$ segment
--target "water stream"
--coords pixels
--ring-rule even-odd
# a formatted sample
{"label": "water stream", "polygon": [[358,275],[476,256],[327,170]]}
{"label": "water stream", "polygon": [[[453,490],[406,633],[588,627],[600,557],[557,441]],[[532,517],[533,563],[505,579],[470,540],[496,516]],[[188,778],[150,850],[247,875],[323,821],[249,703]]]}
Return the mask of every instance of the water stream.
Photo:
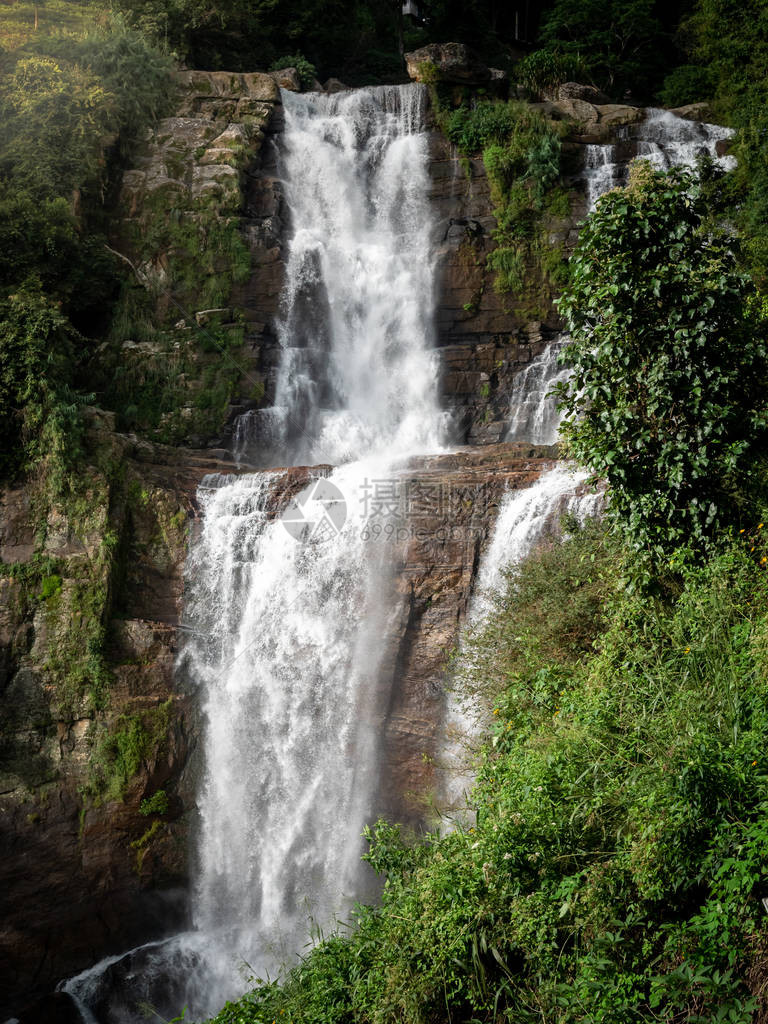
{"label": "water stream", "polygon": [[[189,978],[183,996],[193,1021],[212,1013],[245,988],[242,963],[261,976],[297,953],[308,941],[308,919],[325,929],[366,893],[361,835],[377,780],[377,739],[386,703],[377,675],[391,618],[399,607],[391,591],[393,546],[373,542],[365,529],[371,483],[386,481],[412,456],[440,451],[446,420],[438,405],[433,343],[435,261],[429,240],[434,233],[429,204],[423,86],[391,86],[328,96],[283,93],[286,119],[280,163],[293,228],[278,333],[283,349],[274,408],[245,416],[235,432],[240,456],[251,465],[272,444],[277,465],[333,465],[294,474],[286,470],[204,480],[199,493],[203,524],[189,556],[185,615],[189,638],[179,667],[199,691],[204,719],[204,773],[199,792],[198,865],[192,897],[194,932],[134,955],[136,984],[122,1005],[109,1004],[110,1021],[131,1021],[139,998],[158,1005],[165,973]],[[68,990],[92,1006],[99,1003],[98,970],[68,983]]]}

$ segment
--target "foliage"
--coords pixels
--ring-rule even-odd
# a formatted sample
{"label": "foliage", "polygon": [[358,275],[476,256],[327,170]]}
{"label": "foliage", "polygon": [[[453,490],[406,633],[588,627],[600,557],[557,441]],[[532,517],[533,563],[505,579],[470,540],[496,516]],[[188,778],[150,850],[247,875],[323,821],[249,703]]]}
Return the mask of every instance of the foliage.
{"label": "foliage", "polygon": [[494,233],[495,248],[488,257],[488,264],[496,274],[495,286],[498,291],[519,294],[524,290],[527,270],[531,264],[541,266],[541,250],[537,244],[541,220],[560,174],[560,137],[554,124],[526,104],[514,101],[506,103],[483,101],[471,108],[464,106],[442,116],[442,127],[449,139],[466,155],[481,150],[490,185],[497,227]]}
{"label": "foliage", "polygon": [[609,512],[642,562],[661,564],[679,546],[702,550],[739,518],[754,461],[765,434],[766,322],[743,275],[738,271],[731,241],[708,229],[695,180],[686,172],[659,173],[643,162],[634,165],[628,187],[605,195],[583,229],[571,265],[573,274],[560,305],[573,340],[562,355],[574,367],[570,383],[560,386],[561,400],[569,418],[561,429],[571,453],[609,483]]}
{"label": "foliage", "polygon": [[[112,181],[115,162],[167,101],[170,61],[116,17],[76,18],[77,4],[67,12],[54,1],[42,14],[41,25],[48,26],[51,18],[63,16],[67,32],[41,31],[17,36],[0,65],[0,413],[3,425],[0,478],[39,465],[57,491],[80,454],[82,426],[78,408],[93,398],[83,390],[93,379],[94,336],[103,328],[117,279],[114,262],[105,249],[102,206]],[[19,5],[12,13],[17,19],[25,12],[34,25],[32,5]],[[0,17],[0,30],[9,23]]]}
{"label": "foliage", "polygon": [[[166,740],[171,717],[171,699],[140,713],[120,715],[112,726],[93,736],[89,766],[90,776],[82,795],[98,802],[122,800],[127,787],[150,757],[154,756]],[[166,813],[155,808],[150,812],[141,813]]]}
{"label": "foliage", "polygon": [[308,89],[312,87],[315,79],[316,69],[314,65],[310,62],[300,53],[297,53],[292,56],[287,56],[274,61],[269,70],[276,71],[292,67],[297,71],[302,87]]}
{"label": "foliage", "polygon": [[765,291],[768,280],[768,83],[764,72],[768,59],[768,7],[760,0],[749,0],[738,4],[728,0],[699,0],[685,27],[690,40],[694,59],[708,68],[717,86],[715,94],[720,115],[736,129],[734,153],[739,161],[735,176],[740,188],[733,194],[730,213],[744,237],[744,253],[748,266],[758,285]]}
{"label": "foliage", "polygon": [[68,196],[74,188],[89,189],[98,195],[106,183],[107,149],[118,135],[126,147],[146,123],[156,117],[162,105],[167,102],[170,62],[120,21],[113,19],[106,28],[96,30],[77,40],[47,36],[30,44],[25,50],[14,51],[12,64],[4,69],[0,99],[0,177],[14,182],[36,197]]}
{"label": "foliage", "polygon": [[626,90],[642,95],[651,95],[654,90],[652,86],[662,67],[664,31],[656,15],[654,0],[556,0],[544,14],[540,31],[540,40],[546,48],[581,58],[586,71],[596,84],[612,95],[621,98]]}
{"label": "foliage", "polygon": [[140,804],[139,813],[144,816],[149,816],[154,814],[163,815],[167,813],[168,809],[168,798],[166,793],[162,788],[155,792],[151,798],[143,799]]}
{"label": "foliage", "polygon": [[66,474],[79,454],[82,431],[79,409],[85,398],[71,389],[72,365],[80,338],[67,320],[51,302],[37,294],[16,294],[0,303],[0,476],[14,475],[20,470],[45,463],[53,490],[61,490]]}
{"label": "foliage", "polygon": [[[219,1015],[217,1024],[287,1020],[297,1024],[424,1024],[441,1021],[556,1021],[607,1024],[638,1021],[723,1020],[748,1024],[762,999],[761,951],[768,937],[760,899],[768,872],[768,761],[768,698],[764,684],[767,651],[768,550],[759,528],[703,566],[684,565],[677,598],[666,603],[618,590],[622,554],[595,523],[559,545],[551,543],[512,576],[487,624],[472,635],[458,665],[490,669],[491,727],[481,753],[475,794],[476,824],[407,844],[396,827],[381,822],[368,831],[369,863],[386,878],[380,909],[357,908],[353,931],[328,937],[279,983],[264,984]],[[562,649],[547,609],[570,624]],[[536,610],[542,596],[550,608]],[[547,599],[546,580],[556,589]]]}
{"label": "foliage", "polygon": [[674,108],[701,101],[711,99],[715,89],[715,80],[710,68],[698,65],[686,64],[674,69],[670,74],[666,76],[659,94],[659,100],[663,106]]}
{"label": "foliage", "polygon": [[514,72],[516,81],[534,95],[540,97],[552,92],[564,82],[582,79],[587,73],[584,61],[579,53],[565,53],[559,50],[546,48],[534,51],[518,62]]}

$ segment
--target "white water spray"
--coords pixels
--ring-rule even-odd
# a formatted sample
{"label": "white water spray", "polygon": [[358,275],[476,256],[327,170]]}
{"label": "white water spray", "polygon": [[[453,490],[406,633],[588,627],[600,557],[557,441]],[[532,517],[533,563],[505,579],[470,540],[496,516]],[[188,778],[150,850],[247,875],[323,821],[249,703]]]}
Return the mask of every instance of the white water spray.
{"label": "white water spray", "polygon": [[562,414],[557,410],[557,402],[552,396],[552,390],[557,383],[566,381],[571,372],[558,364],[558,357],[563,347],[569,340],[568,335],[560,335],[546,347],[544,351],[525,368],[518,373],[514,381],[510,402],[511,417],[505,440],[510,441],[523,441],[536,444],[549,445],[557,443]]}
{"label": "white water spray", "polygon": [[[430,238],[433,227],[428,201],[427,137],[423,129],[426,97],[423,85],[361,89],[329,96],[283,93],[286,121],[280,165],[293,228],[277,335],[283,349],[274,408],[251,414],[244,423],[256,442],[277,447],[281,461],[289,450],[297,462],[339,464],[376,449],[403,455],[440,448],[444,418],[438,409],[437,370],[434,356],[435,256]],[[248,448],[241,435],[240,452]]]}

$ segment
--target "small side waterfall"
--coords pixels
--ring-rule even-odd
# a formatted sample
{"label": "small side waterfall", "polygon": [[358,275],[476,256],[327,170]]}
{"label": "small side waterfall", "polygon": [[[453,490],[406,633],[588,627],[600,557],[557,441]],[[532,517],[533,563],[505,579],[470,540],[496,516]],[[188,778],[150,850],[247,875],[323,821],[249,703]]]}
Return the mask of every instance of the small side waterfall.
{"label": "small side waterfall", "polygon": [[[480,563],[464,631],[481,629],[483,622],[492,610],[495,596],[503,582],[503,572],[526,558],[550,531],[557,530],[560,517],[567,513],[575,515],[582,524],[588,517],[599,513],[603,494],[585,488],[589,474],[564,462],[544,474],[531,487],[517,491],[507,491],[501,502],[491,538]],[[467,816],[468,793],[474,779],[475,746],[488,724],[482,712],[453,692],[449,696],[443,741],[437,759],[439,766],[438,803],[449,824],[454,819],[461,820]]]}
{"label": "small side waterfall", "polygon": [[[718,144],[732,137],[733,130],[723,126],[684,119],[668,110],[660,108],[648,108],[644,120],[628,131],[636,143],[636,157],[648,160],[658,169],[666,170],[674,166],[694,168],[700,157],[708,156],[723,170],[731,170],[736,164],[734,156],[718,154]],[[602,145],[592,144],[585,147],[585,181],[589,212],[593,210],[600,196],[612,188],[625,184],[629,165],[626,159],[619,160],[616,146],[611,144]]]}
{"label": "small side waterfall", "polygon": [[[505,440],[547,444],[556,443],[562,415],[558,413],[556,401],[551,393],[555,384],[568,379],[569,371],[558,363],[559,354],[568,342],[568,335],[561,334],[545,348],[543,352],[516,376],[510,399],[510,420]],[[734,135],[732,130],[722,126],[686,120],[665,109],[649,108],[644,121],[634,130],[637,141],[637,158],[650,160],[660,171],[676,166],[694,168],[700,156],[710,156],[724,171],[735,167],[735,157],[717,155],[718,144]],[[585,181],[589,212],[593,212],[600,197],[608,191],[626,183],[630,162],[617,160],[617,146],[589,144],[585,148]]]}
{"label": "small side waterfall", "polygon": [[569,339],[567,335],[561,335],[545,348],[543,352],[524,369],[519,372],[514,381],[510,402],[511,417],[505,440],[510,441],[524,441],[536,444],[548,445],[555,444],[558,439],[558,431],[562,417],[557,408],[557,404],[551,396],[552,390],[557,383],[568,379],[569,371],[558,364],[559,354]]}

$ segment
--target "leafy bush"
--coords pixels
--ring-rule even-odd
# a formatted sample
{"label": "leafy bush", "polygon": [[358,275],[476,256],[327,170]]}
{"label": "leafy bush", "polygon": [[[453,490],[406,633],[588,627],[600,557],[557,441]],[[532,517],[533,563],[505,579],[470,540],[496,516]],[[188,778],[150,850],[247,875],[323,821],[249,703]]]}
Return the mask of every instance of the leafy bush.
{"label": "leafy bush", "polygon": [[655,0],[554,0],[542,16],[539,38],[544,47],[582,60],[585,71],[595,83],[610,94],[621,97],[626,90],[642,95],[653,95],[654,85],[664,64],[665,33],[657,16]]}
{"label": "leafy bush", "polygon": [[83,426],[78,410],[88,397],[72,391],[72,370],[76,349],[81,339],[55,305],[38,294],[17,294],[0,303],[0,476],[12,476],[20,470],[45,461],[53,490],[59,488],[79,453]]}
{"label": "leafy bush", "polygon": [[447,137],[466,155],[482,150],[484,164],[490,183],[497,228],[493,236],[497,246],[488,257],[489,266],[496,272],[495,288],[501,292],[520,293],[524,290],[527,264],[536,264],[541,268],[540,253],[535,243],[540,221],[549,197],[559,177],[561,146],[560,137],[554,125],[526,104],[512,101],[506,103],[483,101],[470,108],[463,106],[449,113],[443,113],[441,123]]}
{"label": "leafy bush", "polygon": [[539,97],[552,92],[564,82],[582,79],[587,73],[584,61],[578,53],[565,53],[559,50],[545,48],[530,53],[516,64],[514,74],[517,82],[535,96]]}
{"label": "leafy bush", "polygon": [[689,64],[680,66],[666,76],[658,98],[665,107],[678,107],[700,101],[712,99],[715,89],[715,80],[710,68],[703,66]]}
{"label": "leafy bush", "polygon": [[[96,801],[122,800],[126,788],[139,771],[142,765],[155,756],[167,738],[171,712],[171,699],[137,714],[121,715],[110,728],[94,738],[89,767],[91,776],[83,794]],[[162,814],[167,810],[167,797],[165,803],[165,810],[160,810],[163,801],[159,790],[150,801],[143,801],[141,807],[151,804],[152,810],[141,810],[143,814],[155,813]]]}
{"label": "leafy bush", "polygon": [[734,153],[739,163],[734,176],[739,187],[731,192],[730,214],[744,237],[743,251],[749,269],[763,292],[768,284],[768,163],[765,151],[765,141],[768,136],[768,80],[764,72],[768,59],[768,7],[760,0],[746,0],[738,5],[726,0],[699,0],[685,28],[693,43],[693,58],[709,69],[716,83],[716,106],[721,119],[736,129]]}
{"label": "leafy bush", "polygon": [[636,163],[627,188],[604,195],[583,229],[571,263],[572,275],[560,305],[573,339],[561,357],[574,366],[570,383],[558,386],[568,418],[561,430],[571,453],[609,483],[609,512],[641,560],[659,565],[679,546],[689,546],[701,552],[731,524],[738,523],[759,448],[765,436],[768,359],[765,320],[748,282],[737,268],[732,241],[711,231],[695,181],[687,172],[656,173],[649,164]]}
{"label": "leafy bush", "polygon": [[139,811],[142,816],[149,816],[155,814],[162,815],[166,814],[168,810],[168,798],[166,792],[162,789],[155,792],[151,798],[143,799],[140,805]]}
{"label": "leafy bush", "polygon": [[308,89],[312,87],[316,76],[316,67],[302,55],[302,54],[298,53],[292,56],[287,56],[274,61],[269,70],[276,71],[291,67],[295,68],[299,76],[300,81],[303,88]]}

